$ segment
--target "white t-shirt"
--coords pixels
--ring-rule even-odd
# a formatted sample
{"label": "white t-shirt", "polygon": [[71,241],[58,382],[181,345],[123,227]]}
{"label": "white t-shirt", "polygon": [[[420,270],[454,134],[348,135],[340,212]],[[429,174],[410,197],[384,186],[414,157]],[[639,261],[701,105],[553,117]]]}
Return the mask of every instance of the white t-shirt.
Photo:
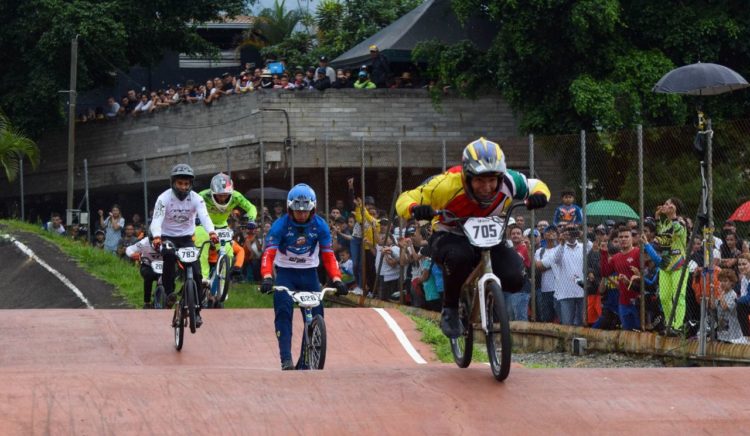
{"label": "white t-shirt", "polygon": [[54,232],[58,234],[63,234],[65,233],[65,229],[63,225],[61,223],[60,226],[56,229],[54,228],[51,221],[47,222],[46,229],[49,231]]}
{"label": "white t-shirt", "polygon": [[[398,280],[399,276],[399,265],[391,266],[387,263],[386,259],[383,259],[382,266],[379,274],[383,277],[383,281],[387,282],[389,281]],[[395,245],[388,247],[391,249],[392,257],[397,260],[399,259],[400,255],[400,248]],[[375,262],[375,267],[378,268],[382,254],[383,246],[377,246],[377,252]]]}
{"label": "white t-shirt", "polygon": [[140,253],[141,257],[141,261],[144,263],[150,264],[151,261],[158,260],[162,260],[161,254],[154,250],[151,244],[151,242],[147,237],[140,240],[134,244],[127,247],[125,252],[128,257],[132,257],[132,255],[136,253]]}
{"label": "white t-shirt", "polygon": [[[535,255],[535,259],[541,262],[545,268],[549,268],[542,272],[541,273],[541,277],[540,288],[542,292],[555,292],[556,280],[554,266],[554,256],[558,246],[549,248],[541,248],[536,251]],[[542,250],[544,250],[543,256],[542,254]]]}
{"label": "white t-shirt", "polygon": [[170,188],[162,193],[157,199],[154,210],[154,214],[151,226],[150,227],[153,237],[169,236],[173,237],[190,236],[194,234],[195,230],[195,220],[196,214],[200,220],[201,223],[208,233],[214,232],[215,228],[208,214],[205,203],[199,194],[193,191],[183,200],[178,199]]}

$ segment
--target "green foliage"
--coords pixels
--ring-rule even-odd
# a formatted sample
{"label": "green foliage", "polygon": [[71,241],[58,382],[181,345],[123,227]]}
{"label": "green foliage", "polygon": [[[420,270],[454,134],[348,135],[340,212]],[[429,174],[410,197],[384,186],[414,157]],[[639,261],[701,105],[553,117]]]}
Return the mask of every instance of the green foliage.
{"label": "green foliage", "polygon": [[65,96],[57,91],[69,89],[71,39],[79,35],[78,74],[77,90],[81,92],[112,81],[110,73],[115,67],[126,71],[130,65],[153,65],[161,60],[165,51],[170,50],[187,53],[208,53],[215,49],[195,32],[195,24],[216,19],[220,12],[235,15],[243,12],[248,4],[253,4],[256,0],[158,0],[147,2],[136,0],[24,0],[11,2],[0,2],[0,14],[4,18],[0,31],[0,105],[20,129],[39,137],[49,128],[58,126],[65,118]]}
{"label": "green foliage", "polygon": [[253,22],[250,29],[243,32],[243,43],[239,46],[252,45],[259,48],[272,46],[284,43],[286,39],[290,37],[297,26],[303,19],[306,15],[304,11],[297,9],[286,10],[286,0],[274,0],[274,4],[272,8],[264,8],[257,16]]}
{"label": "green foliage", "polygon": [[436,80],[435,86],[431,88],[435,93],[447,87],[455,89],[462,95],[474,98],[478,92],[492,88],[493,84],[485,79],[492,74],[487,59],[468,39],[452,45],[447,45],[435,40],[419,42],[411,54],[414,62],[426,62],[426,75]]}
{"label": "green foliage", "polygon": [[26,158],[35,169],[39,162],[39,150],[35,143],[15,128],[10,121],[2,111],[0,111],[0,165],[3,169],[6,177],[9,182],[14,181],[19,171],[22,158]]}
{"label": "green foliage", "polygon": [[[721,63],[746,76],[750,73],[750,13],[744,5],[726,0],[711,2],[692,0],[677,3],[642,0],[565,0],[561,1],[533,0],[521,2],[514,0],[454,0],[453,8],[464,19],[475,13],[483,13],[497,23],[499,32],[491,48],[484,56],[493,71],[473,71],[475,63],[464,63],[464,73],[480,75],[480,81],[463,80],[468,86],[490,84],[500,90],[521,117],[521,130],[538,134],[568,133],[582,129],[619,130],[640,123],[647,125],[681,124],[690,118],[688,103],[695,104],[695,99],[651,93],[651,89],[661,76],[676,66],[699,61]],[[714,119],[746,117],[750,108],[740,92],[729,96],[712,97],[703,103]],[[440,73],[452,70],[451,60],[438,56],[429,56],[431,73]]]}
{"label": "green foliage", "polygon": [[420,4],[423,0],[322,0],[318,5],[313,20],[318,30],[315,34],[301,32],[289,35],[291,40],[275,43],[266,47],[263,52],[286,57],[290,66],[302,66],[317,65],[318,56],[324,55],[333,59],[360,42],[376,33]]}

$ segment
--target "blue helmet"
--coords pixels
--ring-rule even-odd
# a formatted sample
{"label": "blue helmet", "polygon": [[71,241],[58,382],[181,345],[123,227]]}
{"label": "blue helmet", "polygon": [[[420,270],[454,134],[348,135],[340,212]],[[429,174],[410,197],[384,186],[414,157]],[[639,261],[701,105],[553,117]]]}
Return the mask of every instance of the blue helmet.
{"label": "blue helmet", "polygon": [[313,211],[316,206],[316,196],[314,190],[306,184],[301,183],[294,186],[289,192],[287,198],[287,208],[292,211]]}

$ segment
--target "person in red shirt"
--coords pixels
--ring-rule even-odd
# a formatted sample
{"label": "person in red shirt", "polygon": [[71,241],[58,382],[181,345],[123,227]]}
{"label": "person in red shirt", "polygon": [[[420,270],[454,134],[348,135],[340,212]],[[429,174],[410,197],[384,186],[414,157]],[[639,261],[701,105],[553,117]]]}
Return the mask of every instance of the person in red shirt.
{"label": "person in red shirt", "polygon": [[639,304],[640,286],[639,282],[630,279],[634,274],[633,268],[640,269],[640,249],[634,246],[631,230],[623,226],[618,232],[618,237],[620,252],[610,257],[607,249],[601,250],[600,265],[602,278],[615,274],[618,286],[619,296],[619,315],[623,330],[640,330]]}
{"label": "person in red shirt", "polygon": [[[523,286],[520,292],[514,293],[505,292],[506,304],[506,308],[512,309],[513,320],[522,321],[528,321],[528,311],[530,296],[530,283],[528,278],[528,274],[524,274],[523,280],[524,280]],[[523,233],[523,229],[516,224],[509,225],[509,235],[514,249],[521,259],[526,272],[529,271],[531,259],[530,259],[528,246],[524,242]]]}

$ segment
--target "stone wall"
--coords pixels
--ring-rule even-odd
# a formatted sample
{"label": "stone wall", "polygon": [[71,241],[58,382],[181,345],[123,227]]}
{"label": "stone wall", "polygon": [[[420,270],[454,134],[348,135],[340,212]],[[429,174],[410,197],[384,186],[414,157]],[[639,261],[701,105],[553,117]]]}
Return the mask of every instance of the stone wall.
{"label": "stone wall", "polygon": [[[337,169],[349,174],[360,169],[361,143],[365,145],[365,166],[369,169],[383,169],[383,175],[374,177],[374,182],[393,179],[398,160],[397,143],[402,141],[402,160],[406,175],[418,180],[442,167],[442,144],[445,140],[448,167],[459,162],[461,148],[470,140],[482,136],[500,140],[509,159],[509,168],[528,169],[528,144],[526,138],[518,138],[518,123],[509,106],[498,95],[486,95],[474,100],[446,94],[437,105],[424,90],[328,90],[324,92],[258,92],[245,95],[227,97],[210,106],[202,104],[182,105],[157,113],[107,122],[78,124],[76,134],[76,191],[84,189],[83,158],[87,159],[89,168],[89,185],[92,190],[127,192],[136,195],[142,190],[144,156],[148,183],[163,186],[171,166],[176,163],[190,161],[200,179],[206,179],[217,172],[231,170],[239,186],[256,187],[259,180],[259,145],[262,141],[269,157],[275,154],[281,161],[268,163],[266,185],[286,186],[289,182],[292,152],[284,143],[288,131],[294,145],[294,166],[297,177],[320,177],[328,146],[328,166],[334,174]],[[40,139],[42,161],[36,172],[26,174],[25,191],[27,195],[65,193],[67,136],[64,130]],[[554,159],[537,150],[537,173],[555,187],[561,183]],[[4,197],[18,195],[18,185],[2,190]]]}

